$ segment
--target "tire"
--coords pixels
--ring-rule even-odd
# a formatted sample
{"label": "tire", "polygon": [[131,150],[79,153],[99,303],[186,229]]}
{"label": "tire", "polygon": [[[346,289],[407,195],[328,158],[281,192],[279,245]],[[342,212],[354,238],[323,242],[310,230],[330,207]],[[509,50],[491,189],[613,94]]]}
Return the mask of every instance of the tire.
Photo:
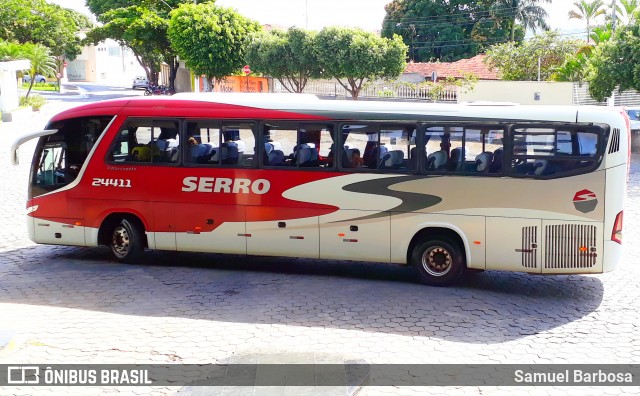
{"label": "tire", "polygon": [[466,266],[466,260],[462,250],[459,245],[447,238],[441,237],[434,238],[420,241],[414,247],[411,254],[411,262],[418,273],[420,280],[427,285],[436,286],[447,286],[453,284],[460,278],[464,271]]}
{"label": "tire", "polygon": [[142,229],[136,223],[124,218],[115,224],[110,233],[109,242],[109,246],[115,258],[119,261],[127,263],[133,263],[137,262],[141,259],[144,252],[144,234]]}
{"label": "tire", "polygon": [[152,95],[152,92],[148,89],[146,89],[144,93],[144,96],[148,96]]}

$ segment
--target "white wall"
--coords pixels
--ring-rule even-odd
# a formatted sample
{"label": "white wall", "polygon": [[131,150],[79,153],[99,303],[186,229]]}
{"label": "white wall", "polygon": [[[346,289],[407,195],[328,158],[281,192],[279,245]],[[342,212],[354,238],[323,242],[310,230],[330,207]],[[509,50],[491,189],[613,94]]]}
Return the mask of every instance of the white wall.
{"label": "white wall", "polygon": [[474,88],[474,90],[466,93],[459,91],[458,98],[458,102],[486,101],[501,102],[513,102],[523,104],[562,105],[573,105],[573,83],[569,82],[548,82],[526,81],[478,81]]}
{"label": "white wall", "polygon": [[115,84],[120,85],[130,86],[135,76],[146,76],[144,69],[140,66],[132,52],[126,48],[123,49],[116,41],[108,39],[95,46],[91,46],[85,47],[80,55],[73,61],[69,61],[67,67],[67,74],[69,81],[84,81]]}

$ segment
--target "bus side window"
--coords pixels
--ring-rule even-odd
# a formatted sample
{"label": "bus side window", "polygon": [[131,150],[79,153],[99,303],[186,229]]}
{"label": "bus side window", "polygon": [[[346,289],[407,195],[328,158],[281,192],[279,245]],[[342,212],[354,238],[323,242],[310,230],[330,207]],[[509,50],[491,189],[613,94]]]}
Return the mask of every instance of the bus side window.
{"label": "bus side window", "polygon": [[558,129],[552,128],[532,128],[522,127],[514,129],[513,142],[512,165],[511,170],[512,174],[533,177],[560,177],[564,175],[575,174],[579,168],[590,167],[596,163],[598,136],[595,130]]}
{"label": "bus side window", "polygon": [[178,163],[179,157],[179,126],[178,121],[161,119],[156,120],[144,119],[129,119],[117,134],[107,159],[111,162],[121,163],[134,162],[165,163]]}
{"label": "bus side window", "polygon": [[265,127],[263,135],[264,146],[263,157],[263,165],[268,166],[298,168],[315,168],[326,167],[328,163],[333,161],[333,152],[331,152],[331,146],[333,142],[332,133],[332,128],[331,124],[310,123],[294,121],[270,121]]}

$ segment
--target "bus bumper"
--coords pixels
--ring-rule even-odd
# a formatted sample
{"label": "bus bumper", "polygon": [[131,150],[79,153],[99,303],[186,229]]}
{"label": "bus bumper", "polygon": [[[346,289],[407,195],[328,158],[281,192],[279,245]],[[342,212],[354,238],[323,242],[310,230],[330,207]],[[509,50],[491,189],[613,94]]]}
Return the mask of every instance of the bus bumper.
{"label": "bus bumper", "polygon": [[612,271],[617,268],[618,265],[622,258],[622,245],[616,242],[610,240],[608,241],[604,241],[603,269],[603,272],[608,272]]}

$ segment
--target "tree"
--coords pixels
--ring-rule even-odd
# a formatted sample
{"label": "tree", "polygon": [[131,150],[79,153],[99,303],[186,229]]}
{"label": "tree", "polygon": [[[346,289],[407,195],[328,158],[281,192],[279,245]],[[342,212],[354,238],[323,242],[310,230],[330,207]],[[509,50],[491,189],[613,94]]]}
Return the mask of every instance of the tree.
{"label": "tree", "polygon": [[248,63],[254,71],[276,78],[288,92],[302,93],[309,79],[321,77],[321,70],[314,44],[316,33],[297,28],[291,28],[287,31],[274,30],[256,35],[248,46],[246,58]]}
{"label": "tree", "polygon": [[41,44],[49,48],[52,54],[60,58],[73,59],[81,52],[81,41],[77,35],[79,30],[91,26],[91,21],[84,15],[72,10],[66,9],[54,4],[47,3],[43,0],[0,0],[0,38],[24,44],[28,42]]}
{"label": "tree", "polygon": [[574,7],[578,10],[570,10],[568,14],[569,19],[578,19],[586,21],[587,35],[587,41],[589,40],[591,32],[591,21],[601,15],[606,13],[604,4],[602,0],[594,0],[590,1],[586,0],[582,0],[574,2]]}
{"label": "tree", "polygon": [[372,33],[366,32],[360,29],[334,27],[324,28],[318,33],[315,44],[320,66],[324,72],[325,76],[336,78],[339,84],[343,86],[351,95],[354,100],[358,98],[359,93],[366,81],[381,78],[396,78],[404,71],[406,64],[405,59],[407,51],[407,47],[397,35],[392,38],[382,38]]}
{"label": "tree", "polygon": [[604,42],[595,47],[588,63],[587,80],[589,84],[589,92],[594,99],[601,101],[610,96],[617,86],[620,92],[632,89],[640,90],[640,22],[634,18],[630,23],[617,29],[611,40]]}
{"label": "tree", "polygon": [[204,3],[200,4],[184,4],[172,11],[168,31],[168,36],[172,46],[190,69],[197,75],[206,75],[210,81],[214,78],[222,78],[238,72],[244,64],[245,58],[245,51],[250,39],[250,35],[262,29],[258,23],[244,17],[231,8],[218,7],[211,3]]}
{"label": "tree", "polygon": [[581,82],[585,81],[590,57],[593,53],[594,48],[599,44],[603,43],[611,39],[613,32],[611,24],[604,24],[606,25],[594,28],[590,35],[591,41],[582,46],[575,54],[567,56],[563,65],[553,69],[553,73],[551,77],[552,81],[560,81]]}
{"label": "tree", "polygon": [[28,98],[34,83],[36,74],[40,74],[46,76],[52,76],[56,70],[55,56],[52,56],[48,48],[40,44],[24,44],[22,53],[24,57],[30,61],[30,67],[29,71],[31,78],[30,84],[27,93],[24,97]]}
{"label": "tree", "polygon": [[500,78],[507,80],[524,81],[534,81],[538,79],[538,71],[541,80],[545,81],[549,79],[554,69],[562,65],[567,57],[577,52],[584,42],[579,40],[561,39],[557,32],[545,32],[544,34],[538,35],[531,39],[520,44],[512,42],[496,45],[488,50],[484,61],[489,67],[497,69]]}
{"label": "tree", "polygon": [[474,56],[483,51],[488,45],[507,40],[510,31],[502,17],[491,12],[491,7],[495,0],[479,1],[475,0],[394,0],[385,6],[386,13],[382,27],[382,37],[392,38],[394,34],[401,36],[404,42],[409,48],[409,58],[413,61],[427,61],[432,60],[453,61]]}
{"label": "tree", "polygon": [[147,0],[143,1],[121,0],[87,0],[87,5],[104,25],[91,31],[87,35],[87,41],[95,44],[108,38],[112,39],[131,49],[139,63],[145,70],[148,80],[157,84],[161,63],[165,62],[170,67],[169,84],[173,88],[179,65],[176,52],[170,44],[167,33],[169,22],[169,13],[187,0]]}
{"label": "tree", "polygon": [[538,3],[551,3],[551,0],[497,0],[492,8],[493,12],[497,15],[508,20],[511,29],[510,36],[511,42],[515,41],[518,24],[518,21],[524,29],[529,29],[535,31],[538,29],[549,30],[549,25],[545,22],[548,15],[544,8]]}
{"label": "tree", "polygon": [[23,53],[23,48],[20,44],[13,42],[0,40],[0,61],[8,61],[20,59],[25,59]]}
{"label": "tree", "polygon": [[637,11],[640,7],[640,0],[620,0],[621,7],[616,5],[616,10],[619,16],[625,19],[627,24],[633,20],[636,9]]}

